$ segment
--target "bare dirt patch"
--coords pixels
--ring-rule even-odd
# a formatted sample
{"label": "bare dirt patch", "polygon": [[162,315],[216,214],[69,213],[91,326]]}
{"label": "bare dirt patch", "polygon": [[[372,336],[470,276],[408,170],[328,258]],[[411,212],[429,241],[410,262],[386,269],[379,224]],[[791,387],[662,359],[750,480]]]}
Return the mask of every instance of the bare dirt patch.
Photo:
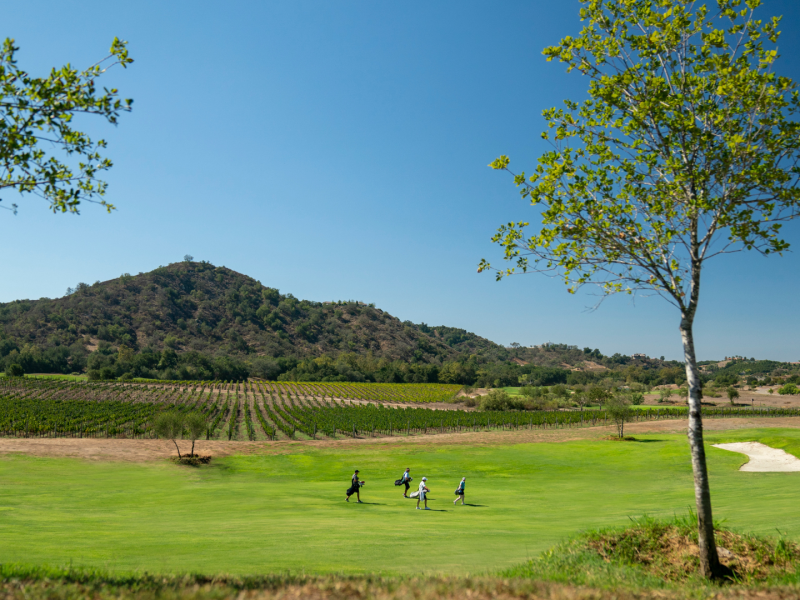
{"label": "bare dirt patch", "polygon": [[[305,447],[342,449],[368,445],[376,449],[396,447],[400,445],[428,446],[435,445],[508,445],[528,443],[561,442],[607,438],[616,432],[616,427],[612,425],[581,428],[487,431],[387,437],[346,438],[331,440],[228,441],[223,440],[197,441],[196,452],[217,457],[239,454],[279,454],[297,451]],[[175,456],[174,444],[165,440],[65,438],[0,438],[0,455],[12,453],[49,457],[71,457],[94,461],[144,462],[168,459]],[[800,417],[748,418],[710,419],[704,422],[705,431],[719,431],[752,428],[776,427],[800,429]],[[632,436],[650,434],[685,433],[686,419],[626,424],[626,432]],[[180,442],[181,452],[189,453],[191,442],[184,440]]]}

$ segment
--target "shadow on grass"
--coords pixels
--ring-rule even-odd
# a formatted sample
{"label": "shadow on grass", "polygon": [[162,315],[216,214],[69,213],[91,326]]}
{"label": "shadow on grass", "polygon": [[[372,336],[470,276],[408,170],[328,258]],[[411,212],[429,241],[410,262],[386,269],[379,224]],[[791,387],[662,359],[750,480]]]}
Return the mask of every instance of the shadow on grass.
{"label": "shadow on grass", "polygon": [[667,440],[655,439],[641,439],[637,438],[633,440],[631,440],[640,443],[665,443],[666,441]]}

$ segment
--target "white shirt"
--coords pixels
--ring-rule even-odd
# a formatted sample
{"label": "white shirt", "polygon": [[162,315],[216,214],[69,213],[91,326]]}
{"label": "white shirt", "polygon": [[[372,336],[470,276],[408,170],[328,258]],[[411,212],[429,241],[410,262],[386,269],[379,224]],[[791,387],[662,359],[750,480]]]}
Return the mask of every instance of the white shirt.
{"label": "white shirt", "polygon": [[426,483],[426,481],[421,481],[419,485],[419,490],[421,493],[425,491]]}

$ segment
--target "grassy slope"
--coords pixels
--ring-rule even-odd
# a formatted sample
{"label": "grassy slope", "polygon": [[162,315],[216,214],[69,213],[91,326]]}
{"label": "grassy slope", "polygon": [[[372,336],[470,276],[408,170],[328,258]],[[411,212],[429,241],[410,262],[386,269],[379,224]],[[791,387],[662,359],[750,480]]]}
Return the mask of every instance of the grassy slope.
{"label": "grassy slope", "polygon": [[[302,448],[281,455],[229,457],[206,469],[179,468],[170,464],[119,464],[9,456],[0,460],[0,562],[89,565],[113,570],[184,571],[258,573],[280,570],[359,573],[479,573],[515,565],[581,529],[626,523],[628,515],[683,513],[692,503],[691,470],[684,436],[650,436],[642,443],[577,442],[506,447],[398,446],[321,450]],[[800,474],[739,473],[744,456],[712,448],[708,452],[716,514],[730,526],[770,535],[779,527],[792,538],[800,538],[800,506],[796,503]],[[417,511],[391,483],[408,464],[416,478],[428,475],[436,512]],[[711,441],[762,440],[791,451],[800,451],[800,433],[796,430],[753,430],[710,434]],[[343,502],[350,471],[357,465],[367,482],[364,506]],[[453,490],[461,474],[468,476],[468,501],[478,506],[452,507]]]}

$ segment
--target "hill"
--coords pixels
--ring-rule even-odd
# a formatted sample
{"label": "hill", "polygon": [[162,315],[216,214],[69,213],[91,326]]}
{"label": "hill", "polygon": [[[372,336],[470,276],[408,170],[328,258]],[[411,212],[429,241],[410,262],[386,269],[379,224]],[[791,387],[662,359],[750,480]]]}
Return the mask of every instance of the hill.
{"label": "hill", "polygon": [[181,262],[134,276],[126,274],[114,280],[79,285],[64,298],[16,301],[0,305],[0,357],[28,354],[27,372],[80,370],[91,352],[117,353],[118,358],[145,353],[162,354],[169,349],[177,355],[192,353],[210,357],[225,357],[266,365],[265,377],[294,368],[303,360],[347,354],[376,361],[437,365],[473,354],[493,360],[506,358],[507,349],[465,330],[404,322],[376,307],[355,301],[322,303],[298,299],[232,270],[202,262]]}

